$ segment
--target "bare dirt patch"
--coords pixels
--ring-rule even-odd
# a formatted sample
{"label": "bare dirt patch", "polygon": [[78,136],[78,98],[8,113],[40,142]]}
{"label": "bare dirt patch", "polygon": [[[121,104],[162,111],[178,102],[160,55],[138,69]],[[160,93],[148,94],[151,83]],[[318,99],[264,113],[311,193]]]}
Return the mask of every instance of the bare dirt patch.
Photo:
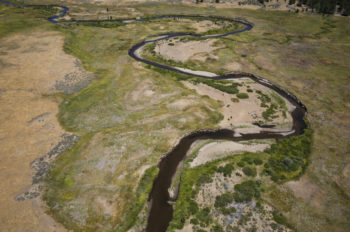
{"label": "bare dirt patch", "polygon": [[220,47],[215,46],[216,39],[205,40],[195,41],[182,42],[174,39],[174,40],[161,41],[157,43],[155,48],[155,52],[165,58],[180,62],[185,62],[189,60],[193,56],[200,53],[210,54],[211,52],[216,50],[220,48]]}
{"label": "bare dirt patch", "polygon": [[39,198],[20,202],[15,200],[15,196],[26,191],[33,181],[32,177],[34,172],[30,165],[34,160],[45,155],[59,143],[66,132],[61,128],[56,118],[58,111],[57,99],[46,96],[65,89],[56,90],[55,85],[59,82],[63,86],[71,83],[64,78],[71,73],[79,74],[79,80],[83,80],[82,69],[77,67],[76,59],[64,53],[62,49],[63,45],[63,36],[53,32],[34,32],[30,34],[19,34],[4,38],[0,42],[0,46],[3,52],[0,56],[0,61],[5,61],[8,65],[1,67],[0,84],[2,91],[0,98],[0,161],[1,165],[0,172],[0,216],[1,220],[0,226],[3,231],[61,231],[66,230],[47,215]]}

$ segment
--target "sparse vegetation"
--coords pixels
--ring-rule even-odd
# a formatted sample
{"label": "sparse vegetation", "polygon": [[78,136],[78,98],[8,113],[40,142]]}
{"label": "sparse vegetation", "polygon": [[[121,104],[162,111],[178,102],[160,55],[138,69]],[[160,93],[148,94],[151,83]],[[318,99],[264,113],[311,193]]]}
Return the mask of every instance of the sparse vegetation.
{"label": "sparse vegetation", "polygon": [[262,113],[263,118],[268,121],[272,119],[270,118],[279,117],[274,114],[277,112],[276,108],[277,110],[277,105],[273,103]]}
{"label": "sparse vegetation", "polygon": [[256,92],[259,96],[258,97],[259,100],[260,98],[261,104],[260,106],[262,107],[266,107],[264,108],[268,107],[268,103],[272,102],[271,101],[271,98],[267,95],[263,93],[259,90],[256,90]]}

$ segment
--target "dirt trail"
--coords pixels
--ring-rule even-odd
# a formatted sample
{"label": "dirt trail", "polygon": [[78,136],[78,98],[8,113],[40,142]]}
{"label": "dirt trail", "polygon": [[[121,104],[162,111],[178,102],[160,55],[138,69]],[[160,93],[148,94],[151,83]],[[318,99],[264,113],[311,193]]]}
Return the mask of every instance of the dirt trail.
{"label": "dirt trail", "polygon": [[29,34],[17,34],[0,40],[1,51],[0,56],[0,157],[0,225],[1,231],[64,231],[66,230],[45,213],[45,209],[39,198],[17,202],[14,197],[31,187],[33,172],[30,165],[36,158],[44,156],[60,141],[65,132],[60,126],[56,117],[58,110],[58,100],[47,96],[56,92],[55,85],[67,82],[67,75],[74,73],[81,79],[82,70],[77,65],[76,59],[63,52],[63,36],[57,33],[36,31]]}

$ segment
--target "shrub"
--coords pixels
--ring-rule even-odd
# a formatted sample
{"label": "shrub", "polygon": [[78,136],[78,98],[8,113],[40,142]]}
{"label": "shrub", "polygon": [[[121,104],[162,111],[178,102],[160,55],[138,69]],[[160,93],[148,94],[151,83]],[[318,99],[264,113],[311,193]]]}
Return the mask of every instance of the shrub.
{"label": "shrub", "polygon": [[216,197],[215,202],[214,204],[215,208],[220,208],[225,207],[229,204],[233,202],[233,195],[231,193],[227,192],[228,193],[223,193],[223,194]]}
{"label": "shrub", "polygon": [[256,90],[256,92],[259,96],[258,97],[258,99],[260,99],[263,105],[264,104],[271,102],[271,98],[267,95],[262,93],[260,90]]}
{"label": "shrub", "polygon": [[210,212],[210,208],[208,207],[205,208],[199,211],[196,215],[197,220],[198,220],[200,225],[203,227],[207,227],[211,224],[212,220]]}
{"label": "shrub", "polygon": [[256,185],[260,187],[262,184],[263,183],[262,180],[257,180],[256,183]]}
{"label": "shrub", "polygon": [[[180,230],[184,227],[184,223],[185,223],[187,219],[191,217],[191,213],[195,211],[195,207],[192,201],[192,207],[191,202],[196,196],[200,188],[199,186],[204,183],[207,183],[211,181],[211,176],[215,173],[217,169],[216,164],[208,163],[196,168],[186,169],[183,173],[181,177],[181,187],[179,190],[178,198],[175,204],[175,208],[173,214],[173,220],[170,222],[168,230],[171,231],[176,230]],[[200,222],[197,215],[202,211],[198,209],[193,218],[197,218],[195,219],[198,220],[198,224],[203,224],[203,222]]]}
{"label": "shrub", "polygon": [[275,221],[279,224],[288,226],[289,228],[290,226],[287,221],[286,217],[277,211],[273,211],[273,217],[274,221]]}
{"label": "shrub", "polygon": [[234,102],[239,102],[239,99],[237,98],[231,98],[231,101]]}
{"label": "shrub", "polygon": [[311,154],[312,138],[312,129],[306,129],[304,134],[284,139],[280,139],[278,143],[271,146],[266,152],[270,154],[270,156],[267,163],[264,164],[264,173],[271,176],[272,181],[283,181],[292,179],[297,178],[304,172],[308,163],[308,158]]}
{"label": "shrub", "polygon": [[229,215],[236,212],[236,208],[234,207],[229,207],[231,208],[222,207],[224,208],[220,208],[220,211],[225,215]]}
{"label": "shrub", "polygon": [[198,186],[201,185],[208,183],[211,183],[212,182],[212,178],[210,174],[206,173],[205,173],[201,175],[198,180],[197,183]]}
{"label": "shrub", "polygon": [[215,224],[215,225],[211,227],[210,232],[224,232],[224,230],[222,226],[218,224]]}
{"label": "shrub", "polygon": [[245,165],[245,164],[242,160],[240,161],[236,164],[240,167],[244,167]]}
{"label": "shrub", "polygon": [[225,92],[231,94],[236,94],[239,92],[237,86],[239,86],[239,84],[237,83],[233,83],[226,80],[217,80],[198,78],[193,78],[191,79],[194,84],[199,83],[203,83],[207,85],[217,89],[223,92]]}
{"label": "shrub", "polygon": [[272,118],[273,116],[277,111],[276,111],[278,108],[277,104],[273,103],[262,113],[262,115],[265,120],[269,120],[271,116]]}
{"label": "shrub", "polygon": [[248,167],[244,167],[242,170],[245,175],[255,177],[257,174],[256,168],[254,167],[250,167],[246,166]]}
{"label": "shrub", "polygon": [[191,200],[189,203],[189,205],[188,209],[189,213],[193,215],[198,212],[198,208],[199,210],[197,203],[195,201]]}
{"label": "shrub", "polygon": [[235,201],[238,202],[246,202],[250,201],[254,198],[260,198],[260,191],[259,187],[256,182],[252,180],[247,180],[249,181],[245,181],[240,184],[236,184],[234,188],[235,190],[235,191],[233,195]]}
{"label": "shrub", "polygon": [[194,225],[198,225],[199,223],[197,219],[196,218],[192,218],[190,221],[190,223]]}
{"label": "shrub", "polygon": [[278,226],[276,223],[271,223],[270,225],[273,230],[277,230]]}
{"label": "shrub", "polygon": [[242,161],[243,161],[249,164],[253,164],[254,162],[253,158],[247,156],[243,158]]}
{"label": "shrub", "polygon": [[255,160],[254,158],[254,163],[255,165],[259,165],[263,164],[263,161],[261,159],[257,158]]}
{"label": "shrub", "polygon": [[233,169],[234,171],[234,166],[231,164],[226,164],[228,165],[218,167],[217,172],[222,173],[224,174],[222,175],[226,176],[224,177],[231,176]]}
{"label": "shrub", "polygon": [[238,93],[236,94],[237,98],[242,99],[248,99],[249,97],[250,96],[246,93]]}

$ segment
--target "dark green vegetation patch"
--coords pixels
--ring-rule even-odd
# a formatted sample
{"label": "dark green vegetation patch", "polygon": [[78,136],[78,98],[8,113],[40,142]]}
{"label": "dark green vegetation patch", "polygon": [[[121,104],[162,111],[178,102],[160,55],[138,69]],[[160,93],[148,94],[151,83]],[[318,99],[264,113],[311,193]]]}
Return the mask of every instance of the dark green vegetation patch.
{"label": "dark green vegetation patch", "polygon": [[248,202],[252,200],[253,198],[258,199],[259,199],[261,195],[260,192],[260,188],[261,182],[252,180],[246,180],[248,181],[244,181],[240,184],[236,184],[234,188],[236,190],[235,191],[233,195],[236,202]]}
{"label": "dark green vegetation patch", "polygon": [[308,164],[308,160],[311,153],[312,141],[312,130],[308,127],[303,134],[299,136],[295,136],[288,138],[279,140],[279,142],[271,146],[271,148],[266,151],[270,156],[267,163],[264,166],[264,172],[269,175],[273,181],[286,181],[300,177],[305,171]]}

